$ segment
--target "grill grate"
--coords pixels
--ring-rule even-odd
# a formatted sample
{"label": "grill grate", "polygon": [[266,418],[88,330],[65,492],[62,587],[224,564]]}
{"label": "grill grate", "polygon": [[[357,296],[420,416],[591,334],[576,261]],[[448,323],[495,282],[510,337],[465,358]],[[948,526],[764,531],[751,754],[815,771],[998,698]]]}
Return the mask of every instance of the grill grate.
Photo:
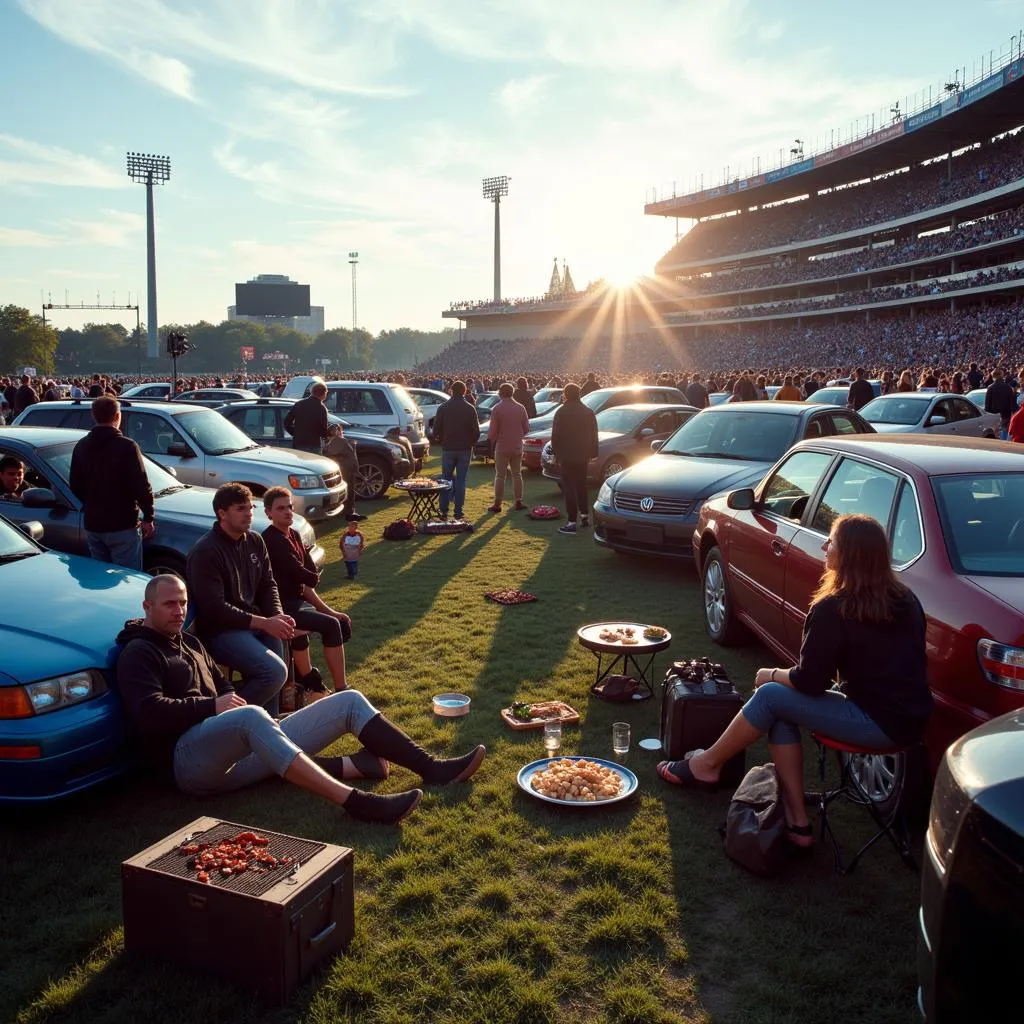
{"label": "grill grate", "polygon": [[643,508],[641,503],[647,496],[640,494],[616,491],[614,495],[614,507],[622,511],[639,512],[655,515],[685,516],[689,513],[693,505],[693,501],[688,499],[682,499],[659,496],[652,497],[653,504],[651,508]]}
{"label": "grill grate", "polygon": [[[325,849],[325,844],[229,822],[220,822],[208,830],[190,836],[181,843],[206,843],[213,846],[225,839],[230,839],[244,831],[252,831],[271,840],[266,849],[276,858],[291,857],[294,863],[257,873],[252,870],[236,875],[224,876],[218,871],[211,871],[209,885],[253,896],[261,896],[283,879],[296,871],[300,865]],[[196,872],[187,867],[190,857],[175,849],[152,860],[146,867],[179,877],[196,879]]]}

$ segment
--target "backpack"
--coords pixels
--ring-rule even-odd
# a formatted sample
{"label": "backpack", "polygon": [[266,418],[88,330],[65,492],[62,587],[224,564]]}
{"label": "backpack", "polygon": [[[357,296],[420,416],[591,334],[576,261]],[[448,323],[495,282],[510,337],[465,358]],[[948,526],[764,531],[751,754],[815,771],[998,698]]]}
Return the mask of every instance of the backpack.
{"label": "backpack", "polygon": [[622,674],[608,675],[602,683],[592,687],[591,692],[602,700],[612,703],[629,703],[648,698],[648,694],[637,695],[639,691],[639,684],[636,679]]}
{"label": "backpack", "polygon": [[755,874],[767,877],[776,873],[783,862],[786,852],[786,823],[779,780],[773,762],[750,769],[733,795],[724,824],[720,829],[726,854],[738,864]]}
{"label": "backpack", "polygon": [[406,540],[410,539],[415,535],[416,529],[415,524],[411,521],[407,519],[398,519],[390,523],[384,528],[383,535],[384,539],[393,540]]}

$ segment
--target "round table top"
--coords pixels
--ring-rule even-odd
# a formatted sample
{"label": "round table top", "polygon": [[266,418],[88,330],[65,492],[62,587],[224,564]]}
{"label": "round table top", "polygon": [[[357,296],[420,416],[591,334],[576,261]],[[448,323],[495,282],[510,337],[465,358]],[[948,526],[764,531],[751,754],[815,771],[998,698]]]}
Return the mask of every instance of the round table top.
{"label": "round table top", "polygon": [[[658,640],[644,639],[643,632],[650,624],[614,621],[589,624],[579,628],[577,632],[578,641],[585,648],[599,652],[654,653],[666,649],[672,641],[671,633],[667,631],[665,636]],[[616,641],[600,640],[600,634],[604,631],[622,629],[633,628],[635,643],[625,644],[620,640]]]}
{"label": "round table top", "polygon": [[427,493],[434,491],[449,490],[452,486],[452,481],[448,480],[431,480],[423,482],[418,482],[406,480],[399,480],[391,485],[397,489],[404,490],[414,493],[422,492]]}

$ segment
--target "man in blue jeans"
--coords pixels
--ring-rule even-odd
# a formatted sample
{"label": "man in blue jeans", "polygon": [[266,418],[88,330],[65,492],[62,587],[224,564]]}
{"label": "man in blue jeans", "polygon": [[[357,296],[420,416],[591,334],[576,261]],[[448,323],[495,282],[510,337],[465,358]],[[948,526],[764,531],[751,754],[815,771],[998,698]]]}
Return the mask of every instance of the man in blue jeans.
{"label": "man in blue jeans", "polygon": [[437,409],[434,421],[433,440],[442,446],[442,476],[452,481],[452,489],[441,492],[439,506],[442,516],[447,518],[450,499],[454,504],[455,519],[463,518],[467,476],[473,448],[480,436],[480,425],[475,407],[465,399],[466,383],[458,379],[451,386],[451,398]]}
{"label": "man in blue jeans", "polygon": [[283,644],[295,634],[295,620],[283,612],[265,541],[259,533],[250,530],[253,516],[253,495],[246,485],[231,482],[218,488],[212,500],[217,522],[193,547],[187,558],[187,584],[196,610],[195,631],[216,661],[240,671],[243,681],[238,693],[247,703],[262,706],[273,716],[279,712],[279,694],[287,678]]}

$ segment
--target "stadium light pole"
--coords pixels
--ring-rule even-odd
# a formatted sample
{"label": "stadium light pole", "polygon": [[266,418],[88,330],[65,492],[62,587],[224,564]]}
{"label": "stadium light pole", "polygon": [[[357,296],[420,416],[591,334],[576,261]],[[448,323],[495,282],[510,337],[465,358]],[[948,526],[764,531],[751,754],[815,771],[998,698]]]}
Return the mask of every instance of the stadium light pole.
{"label": "stadium light pole", "polygon": [[351,267],[352,293],[352,331],[355,332],[357,325],[357,269],[359,253],[351,250],[348,254],[348,261]]}
{"label": "stadium light pole", "polygon": [[147,201],[147,279],[148,283],[147,314],[148,341],[147,355],[150,360],[158,357],[155,251],[155,237],[153,191],[153,183],[164,183],[170,179],[170,157],[128,151],[127,156],[127,173],[134,182],[145,184]]}
{"label": "stadium light pole", "polygon": [[494,302],[501,302],[500,252],[500,197],[508,195],[508,186],[510,179],[507,175],[482,179],[483,197],[493,202],[494,206]]}

